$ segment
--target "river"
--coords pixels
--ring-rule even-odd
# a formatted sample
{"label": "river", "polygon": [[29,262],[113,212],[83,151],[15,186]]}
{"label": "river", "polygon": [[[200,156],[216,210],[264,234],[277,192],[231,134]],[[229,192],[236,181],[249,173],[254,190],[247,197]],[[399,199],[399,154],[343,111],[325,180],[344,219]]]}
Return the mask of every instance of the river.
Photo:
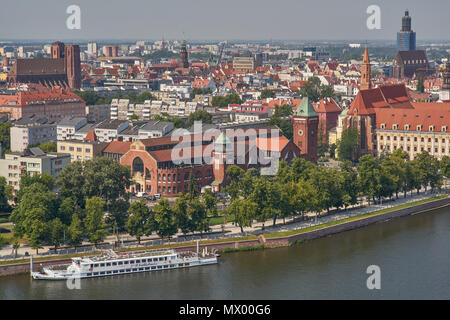
{"label": "river", "polygon": [[[200,267],[81,280],[80,289],[69,290],[65,281],[34,281],[27,275],[0,277],[0,299],[212,299],[450,299],[450,207],[423,214],[419,214],[382,223],[285,248],[223,254],[219,264]],[[381,273],[381,288],[372,290],[367,289],[366,281],[369,276],[366,272],[369,265],[379,265]]]}

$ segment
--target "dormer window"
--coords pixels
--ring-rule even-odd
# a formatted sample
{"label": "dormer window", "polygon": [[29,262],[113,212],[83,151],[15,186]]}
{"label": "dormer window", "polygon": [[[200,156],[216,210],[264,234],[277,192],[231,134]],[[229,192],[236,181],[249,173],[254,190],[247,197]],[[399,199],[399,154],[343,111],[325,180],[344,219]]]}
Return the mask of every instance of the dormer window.
{"label": "dormer window", "polygon": [[417,131],[421,131],[422,129],[422,125],[417,125]]}
{"label": "dormer window", "polygon": [[398,124],[393,124],[392,128],[393,130],[397,130],[398,128]]}
{"label": "dormer window", "polygon": [[385,129],[386,125],[385,123],[382,123],[380,126],[381,129]]}
{"label": "dormer window", "polygon": [[442,126],[442,132],[446,132],[447,130],[447,126]]}
{"label": "dormer window", "polygon": [[434,125],[430,125],[429,127],[429,131],[434,131],[434,127],[435,129]]}
{"label": "dormer window", "polygon": [[410,130],[410,124],[406,124],[404,127],[404,130],[407,130],[405,131]]}

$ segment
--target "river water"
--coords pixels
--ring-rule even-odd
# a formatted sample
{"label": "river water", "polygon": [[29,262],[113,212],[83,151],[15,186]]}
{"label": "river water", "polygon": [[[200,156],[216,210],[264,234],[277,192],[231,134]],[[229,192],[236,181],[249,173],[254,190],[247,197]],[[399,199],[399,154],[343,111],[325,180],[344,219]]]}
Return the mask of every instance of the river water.
{"label": "river water", "polygon": [[[448,207],[424,214],[419,214],[382,223],[285,248],[223,254],[219,264],[187,269],[172,270],[81,280],[80,289],[69,290],[65,281],[34,281],[27,275],[0,277],[0,300],[7,299],[274,299],[450,299],[450,210]],[[366,283],[369,276],[366,272],[369,265],[378,265],[381,272],[381,289],[368,290]]]}

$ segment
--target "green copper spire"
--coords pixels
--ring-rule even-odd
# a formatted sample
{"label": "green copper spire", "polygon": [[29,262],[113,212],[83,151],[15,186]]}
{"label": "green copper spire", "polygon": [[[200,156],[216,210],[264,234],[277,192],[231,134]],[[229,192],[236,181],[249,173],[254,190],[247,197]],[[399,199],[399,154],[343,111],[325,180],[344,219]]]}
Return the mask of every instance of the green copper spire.
{"label": "green copper spire", "polygon": [[304,97],[301,103],[294,112],[294,114],[292,115],[299,117],[313,117],[318,116],[308,97]]}

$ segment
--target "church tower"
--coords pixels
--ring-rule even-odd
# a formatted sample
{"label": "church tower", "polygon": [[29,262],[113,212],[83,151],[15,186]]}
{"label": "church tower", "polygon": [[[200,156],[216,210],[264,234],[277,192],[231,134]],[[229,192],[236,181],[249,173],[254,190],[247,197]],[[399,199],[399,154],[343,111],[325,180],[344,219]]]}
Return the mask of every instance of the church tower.
{"label": "church tower", "polygon": [[189,68],[188,55],[187,46],[185,41],[183,40],[181,47],[180,54],[180,66],[183,68]]}
{"label": "church tower", "polygon": [[361,67],[361,81],[360,90],[364,90],[373,88],[372,87],[371,82],[371,74],[370,61],[368,52],[368,48],[366,47],[365,49],[363,61]]}
{"label": "church tower", "polygon": [[293,141],[299,148],[301,152],[301,156],[310,161],[316,162],[318,158],[318,128],[319,118],[317,113],[311,103],[309,97],[304,97],[301,103],[294,112],[292,119],[293,127]]}

